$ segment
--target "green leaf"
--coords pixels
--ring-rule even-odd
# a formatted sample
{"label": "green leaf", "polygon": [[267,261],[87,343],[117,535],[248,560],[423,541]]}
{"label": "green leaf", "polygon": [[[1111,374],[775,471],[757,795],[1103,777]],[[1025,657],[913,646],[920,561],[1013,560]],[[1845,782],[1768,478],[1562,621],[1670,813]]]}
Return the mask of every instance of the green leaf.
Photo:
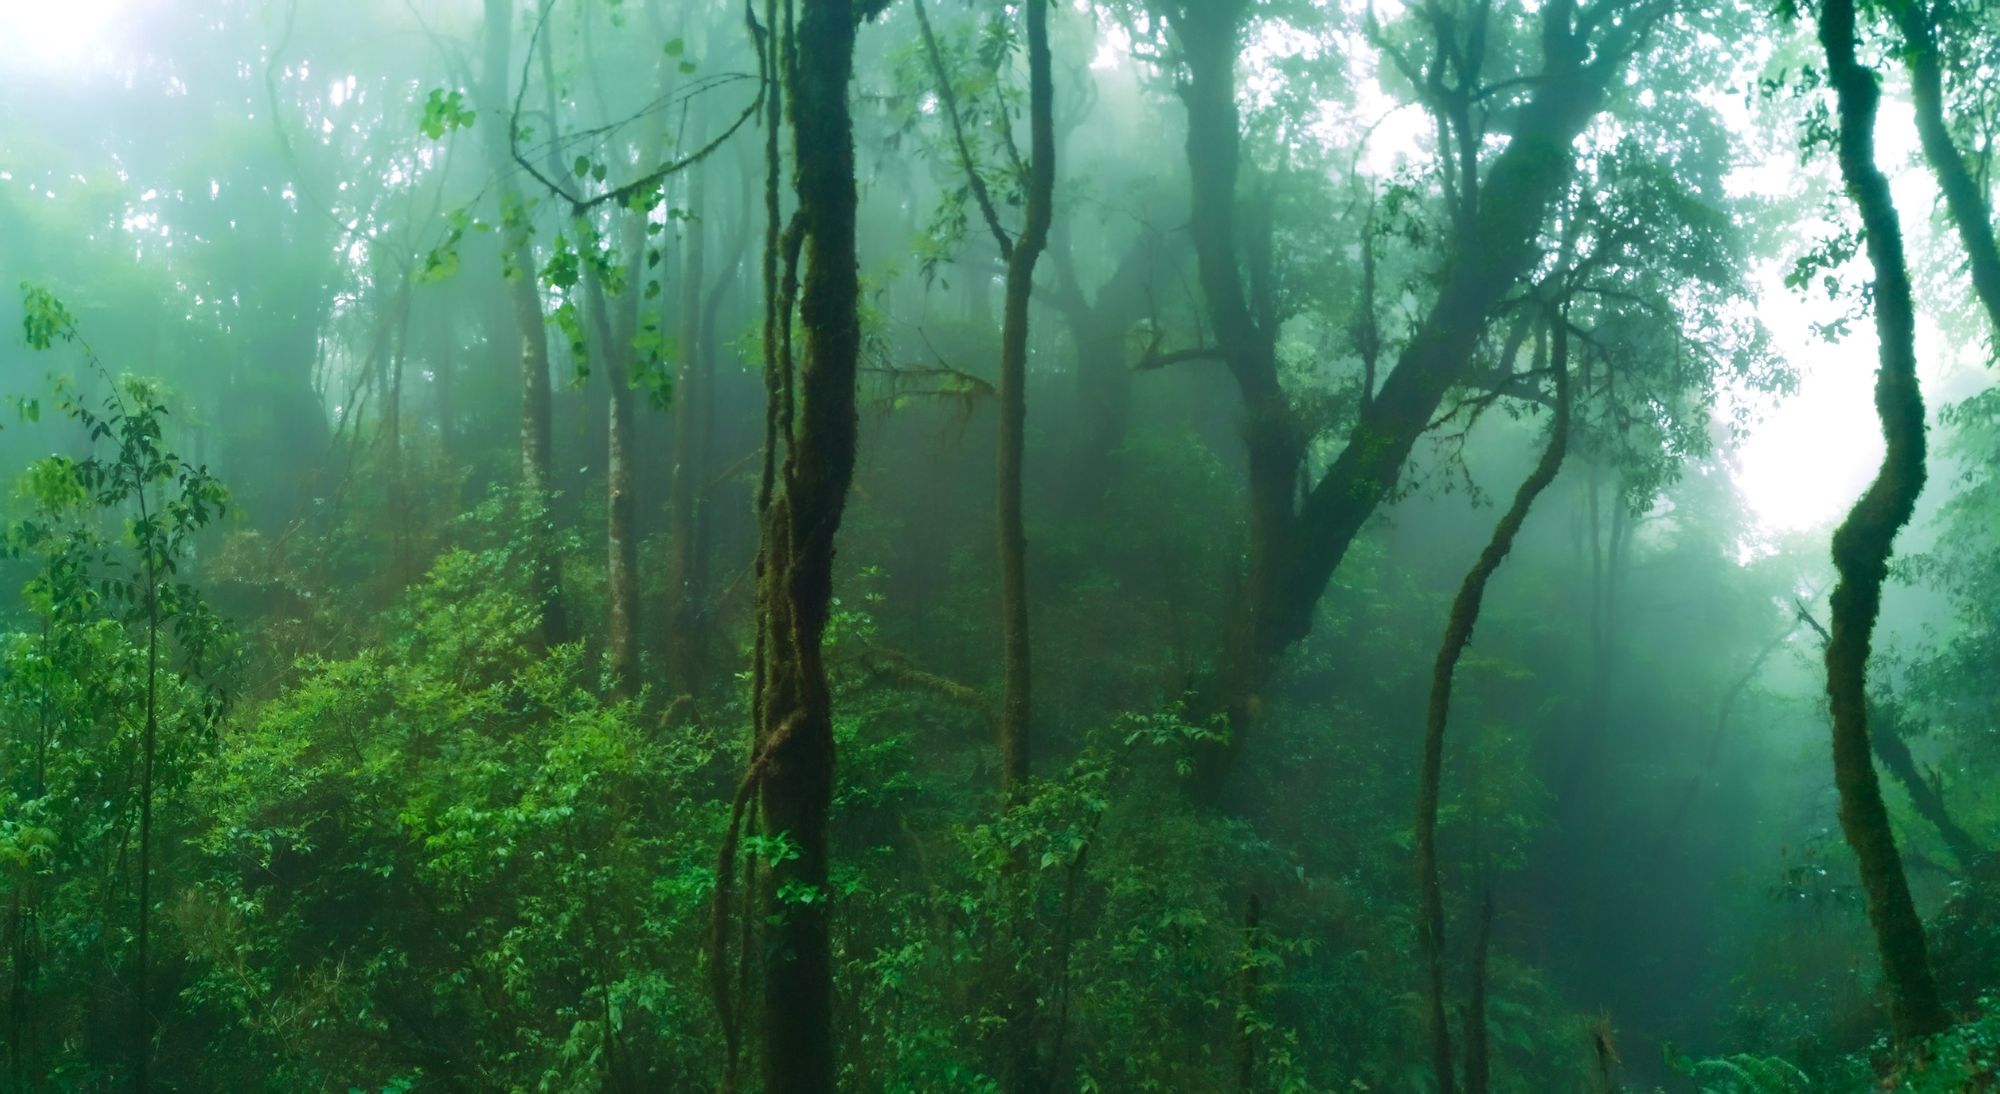
{"label": "green leaf", "polygon": [[463,91],[453,90],[447,93],[442,89],[432,89],[427,96],[419,121],[419,131],[432,140],[442,139],[446,133],[457,129],[473,127],[477,115],[467,106]]}

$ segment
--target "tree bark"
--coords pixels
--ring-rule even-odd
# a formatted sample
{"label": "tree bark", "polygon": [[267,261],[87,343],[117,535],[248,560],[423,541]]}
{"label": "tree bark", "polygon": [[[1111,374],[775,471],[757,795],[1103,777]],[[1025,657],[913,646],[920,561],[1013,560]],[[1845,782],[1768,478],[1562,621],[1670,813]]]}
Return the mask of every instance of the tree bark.
{"label": "tree bark", "polygon": [[1136,234],[1107,279],[1088,295],[1078,279],[1070,234],[1057,226],[1048,257],[1054,263],[1056,290],[1049,302],[1062,316],[1071,338],[1074,361],[1076,412],[1070,431],[1073,445],[1068,459],[1067,500],[1072,513],[1095,513],[1104,496],[1112,454],[1122,445],[1129,425],[1132,400],[1132,362],[1126,339],[1136,324],[1147,318],[1155,279],[1170,280],[1184,259],[1185,241],[1178,233],[1163,237],[1143,228]]}
{"label": "tree bark", "polygon": [[780,50],[788,86],[799,224],[805,267],[799,304],[805,345],[794,382],[788,371],[774,390],[776,421],[788,443],[761,533],[764,551],[759,630],[765,646],[759,733],[759,802],[766,831],[784,834],[798,854],[770,868],[764,888],[767,929],[763,974],[761,1071],[765,1090],[817,1094],[835,1089],[836,1065],[831,1027],[832,965],[828,933],[828,815],[833,791],[835,754],[830,690],[821,647],[831,605],[834,546],[854,468],[857,426],[856,383],[861,342],[856,229],[858,198],[849,93],[858,13],[853,0],[801,0],[794,39]]}
{"label": "tree bark", "polygon": [[1830,637],[1825,653],[1835,775],[1843,833],[1854,852],[1883,967],[1895,1034],[1906,1043],[1936,1033],[1950,1024],[1929,965],[1923,928],[1909,891],[1871,757],[1866,692],[1867,661],[1895,536],[1910,518],[1925,481],[1925,421],[1914,350],[1914,308],[1899,220],[1888,182],[1875,163],[1873,133],[1880,97],[1876,74],[1857,60],[1855,0],[1824,0],[1817,29],[1839,108],[1839,162],[1850,195],[1859,209],[1875,278],[1873,295],[1880,354],[1874,397],[1888,449],[1877,476],[1833,536],[1832,555],[1840,579],[1831,597]]}
{"label": "tree bark", "polygon": [[1548,440],[1540,459],[1493,530],[1489,542],[1466,575],[1454,601],[1434,665],[1430,691],[1414,839],[1419,887],[1419,946],[1425,963],[1428,1020],[1437,1090],[1442,1094],[1451,1094],[1456,1088],[1445,999],[1444,912],[1436,845],[1445,737],[1455,668],[1472,637],[1488,582],[1504,561],[1535,500],[1556,478],[1566,453],[1570,415],[1567,317],[1559,308],[1551,318],[1556,404]]}

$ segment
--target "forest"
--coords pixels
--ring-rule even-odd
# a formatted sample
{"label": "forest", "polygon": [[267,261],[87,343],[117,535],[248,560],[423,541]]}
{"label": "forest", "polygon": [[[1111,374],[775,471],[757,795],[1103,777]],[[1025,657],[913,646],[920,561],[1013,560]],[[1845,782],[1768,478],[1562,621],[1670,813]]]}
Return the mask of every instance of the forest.
{"label": "forest", "polygon": [[646,1092],[1727,1094],[2000,1092],[2000,101],[2000,11],[1967,0],[0,0],[0,1081],[8,1091]]}

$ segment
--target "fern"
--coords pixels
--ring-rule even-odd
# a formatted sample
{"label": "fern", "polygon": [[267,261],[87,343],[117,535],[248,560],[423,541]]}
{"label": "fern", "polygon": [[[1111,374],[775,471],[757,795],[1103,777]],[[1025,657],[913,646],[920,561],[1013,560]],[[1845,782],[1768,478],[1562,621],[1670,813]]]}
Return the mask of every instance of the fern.
{"label": "fern", "polygon": [[1670,1044],[1662,1048],[1667,1064],[1675,1071],[1694,1080],[1702,1094],[1805,1094],[1814,1088],[1807,1075],[1796,1066],[1778,1057],[1762,1057],[1744,1053],[1721,1057],[1697,1060],[1676,1052]]}

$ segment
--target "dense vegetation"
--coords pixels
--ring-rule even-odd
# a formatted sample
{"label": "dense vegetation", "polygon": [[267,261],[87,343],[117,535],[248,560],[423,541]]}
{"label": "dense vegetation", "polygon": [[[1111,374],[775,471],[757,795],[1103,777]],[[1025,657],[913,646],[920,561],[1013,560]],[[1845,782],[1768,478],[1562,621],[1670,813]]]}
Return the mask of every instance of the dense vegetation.
{"label": "dense vegetation", "polygon": [[2000,1090],[2000,386],[2000,250],[1993,225],[1996,15],[1964,0],[1380,0],[221,0],[0,6],[0,274],[6,277],[0,569],[0,1074],[16,1090],[1428,1091],[1432,1092]]}

